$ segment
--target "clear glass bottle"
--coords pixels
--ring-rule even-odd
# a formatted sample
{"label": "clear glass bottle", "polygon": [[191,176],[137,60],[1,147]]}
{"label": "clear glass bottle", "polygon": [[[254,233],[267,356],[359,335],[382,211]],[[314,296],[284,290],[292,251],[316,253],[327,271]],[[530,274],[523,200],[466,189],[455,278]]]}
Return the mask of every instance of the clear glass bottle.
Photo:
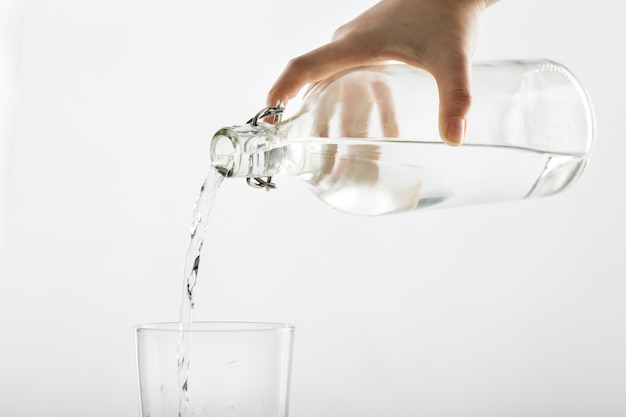
{"label": "clear glass bottle", "polygon": [[347,71],[317,85],[305,96],[301,109],[291,117],[279,123],[267,123],[262,120],[272,109],[244,125],[223,128],[214,135],[211,144],[211,163],[223,176],[257,178],[285,174],[301,178],[316,196],[329,205],[344,212],[362,215],[380,215],[434,207],[446,207],[547,196],[562,191],[575,181],[587,165],[594,138],[594,120],[591,104],[581,85],[568,70],[558,63],[546,60],[502,61],[477,64],[472,67],[472,103],[464,145],[457,147],[446,146],[440,139],[438,128],[438,92],[434,78],[425,71],[402,64],[385,64],[362,67]]}

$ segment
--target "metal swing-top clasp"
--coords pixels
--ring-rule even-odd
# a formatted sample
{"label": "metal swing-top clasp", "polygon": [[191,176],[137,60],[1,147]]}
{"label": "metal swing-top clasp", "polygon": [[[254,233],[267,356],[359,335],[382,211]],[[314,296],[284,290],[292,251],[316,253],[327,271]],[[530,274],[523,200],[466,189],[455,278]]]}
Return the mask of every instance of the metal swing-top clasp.
{"label": "metal swing-top clasp", "polygon": [[[272,107],[270,106],[265,108],[260,111],[246,123],[253,126],[257,126],[260,119],[273,116],[274,123],[278,123],[281,121],[284,108],[282,101],[278,99],[276,106]],[[273,177],[269,176],[264,179],[259,177],[252,178],[247,176],[246,181],[249,186],[260,189],[264,188],[268,191],[276,188],[276,184],[271,181]]]}

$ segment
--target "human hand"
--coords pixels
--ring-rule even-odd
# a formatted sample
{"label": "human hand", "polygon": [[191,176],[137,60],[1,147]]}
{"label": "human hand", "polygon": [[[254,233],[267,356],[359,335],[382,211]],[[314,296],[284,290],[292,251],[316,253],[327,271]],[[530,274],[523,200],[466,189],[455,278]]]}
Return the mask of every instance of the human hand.
{"label": "human hand", "polygon": [[[379,126],[375,134],[384,137],[398,137],[398,129],[392,95],[383,77],[373,72],[353,74],[335,81],[335,88],[324,90],[324,94],[317,98],[322,102],[313,109],[313,129],[312,134],[317,137],[324,138],[331,136],[329,129],[333,117],[337,115],[339,120],[335,128],[334,134],[342,138],[372,138],[371,126]],[[320,170],[320,174],[334,182],[341,180],[345,182],[350,180],[360,183],[375,183],[378,179],[378,168],[377,161],[380,153],[379,146],[361,143],[356,145],[347,145],[344,154],[335,161],[329,158],[332,163]],[[325,151],[328,155],[337,153],[338,145],[327,145]],[[374,123],[369,123],[372,118],[377,119]]]}
{"label": "human hand", "polygon": [[394,96],[386,72],[373,70],[348,73],[332,81],[330,85],[315,89],[308,94],[305,114],[312,116],[309,133],[316,138],[333,138],[328,142],[321,141],[307,142],[309,161],[314,167],[315,176],[308,179],[316,194],[329,205],[344,211],[370,215],[412,210],[417,206],[422,185],[422,167],[417,165],[394,163],[389,160],[390,150],[381,145],[383,138],[400,138],[400,132],[397,119]]}
{"label": "human hand", "polygon": [[340,71],[354,67],[389,60],[397,60],[429,71],[437,81],[439,96],[439,134],[448,145],[458,145],[462,143],[466,127],[466,117],[471,104],[470,63],[478,30],[480,16],[485,8],[498,0],[383,0],[353,20],[342,26],[336,31],[331,42],[308,53],[291,60],[268,93],[268,105],[274,105],[279,99],[285,104],[299,92],[304,85],[317,83]]}

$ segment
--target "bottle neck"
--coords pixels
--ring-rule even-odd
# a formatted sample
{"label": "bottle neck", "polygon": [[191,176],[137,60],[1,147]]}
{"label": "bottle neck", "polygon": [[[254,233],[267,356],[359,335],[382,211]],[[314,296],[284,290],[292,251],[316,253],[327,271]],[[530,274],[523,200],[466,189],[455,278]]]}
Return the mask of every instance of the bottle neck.
{"label": "bottle neck", "polygon": [[248,124],[223,128],[216,132],[211,141],[210,150],[211,164],[218,172],[226,177],[258,177],[271,176],[278,172],[282,164],[284,156],[277,130],[277,126],[259,121],[257,125]]}

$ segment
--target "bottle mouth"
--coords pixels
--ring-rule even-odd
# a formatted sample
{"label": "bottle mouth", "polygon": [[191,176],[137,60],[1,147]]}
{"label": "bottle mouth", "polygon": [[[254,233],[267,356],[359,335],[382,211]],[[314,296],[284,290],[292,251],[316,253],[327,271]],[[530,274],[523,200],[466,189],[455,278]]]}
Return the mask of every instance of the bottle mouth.
{"label": "bottle mouth", "polygon": [[245,125],[222,128],[215,133],[211,141],[210,150],[210,158],[212,167],[225,177],[250,177],[255,178],[273,175],[280,168],[283,158],[282,148],[278,147],[279,141],[275,128],[271,125],[260,122],[257,126]]}
{"label": "bottle mouth", "polygon": [[239,148],[239,140],[238,136],[234,130],[230,128],[222,128],[212,137],[210,148],[210,157],[212,167],[225,177],[232,177],[239,169],[241,158],[241,152]]}

